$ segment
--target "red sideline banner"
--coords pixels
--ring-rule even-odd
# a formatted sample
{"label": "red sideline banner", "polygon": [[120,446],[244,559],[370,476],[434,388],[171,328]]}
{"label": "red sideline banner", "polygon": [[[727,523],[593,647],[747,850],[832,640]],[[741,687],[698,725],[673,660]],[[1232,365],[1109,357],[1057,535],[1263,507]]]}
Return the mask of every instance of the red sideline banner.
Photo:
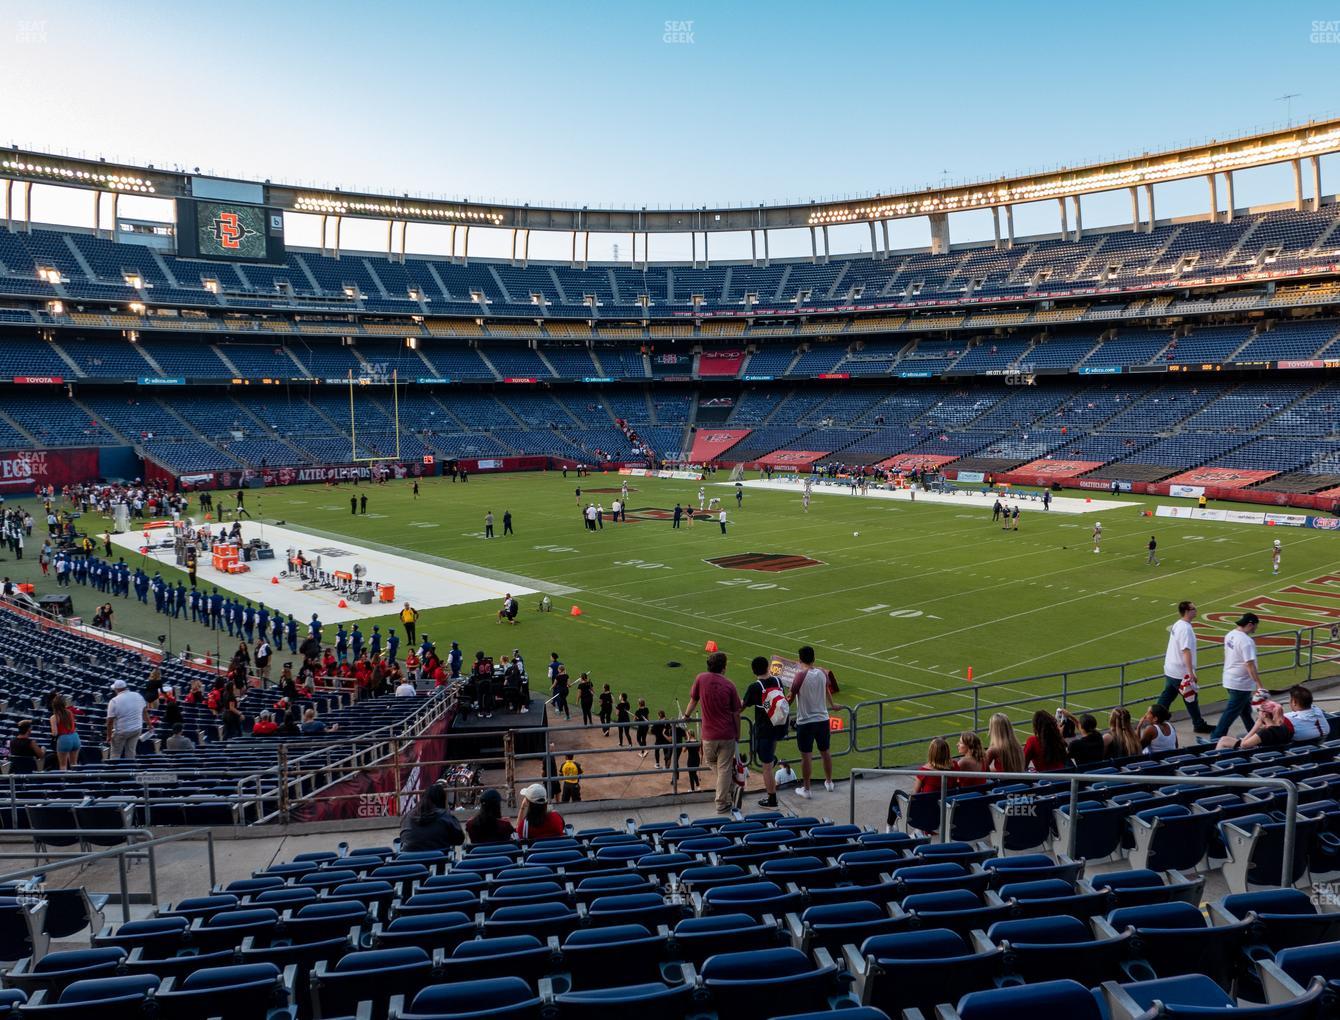
{"label": "red sideline banner", "polygon": [[425,762],[440,762],[446,759],[449,725],[455,713],[450,709],[427,728],[420,739],[401,742],[398,764],[388,756],[380,764],[367,768],[333,784],[315,799],[305,800],[294,805],[291,812],[292,820],[301,822],[343,820],[357,818],[399,816],[413,809],[419,793],[437,779],[442,766],[421,764]]}
{"label": "red sideline banner", "polygon": [[76,449],[0,451],[0,492],[28,492],[39,486],[53,485],[58,489],[65,485],[89,481],[99,477],[99,451],[95,448],[74,448]]}
{"label": "red sideline banner", "polygon": [[257,470],[204,471],[176,476],[153,461],[145,460],[145,476],[149,481],[165,481],[184,491],[195,491],[211,489],[228,489],[246,485],[256,478],[262,478],[266,487],[298,484],[349,481],[355,478],[365,480],[374,477],[374,470],[389,472],[389,478],[421,477],[435,473],[435,467],[417,462],[403,463],[380,463],[373,465],[326,465],[268,468]]}

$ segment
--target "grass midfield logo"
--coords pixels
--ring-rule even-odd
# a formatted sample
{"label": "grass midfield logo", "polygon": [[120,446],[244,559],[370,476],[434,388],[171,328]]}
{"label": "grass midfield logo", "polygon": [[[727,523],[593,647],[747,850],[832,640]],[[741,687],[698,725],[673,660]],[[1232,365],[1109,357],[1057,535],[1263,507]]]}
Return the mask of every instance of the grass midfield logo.
{"label": "grass midfield logo", "polygon": [[768,572],[780,572],[814,566],[823,564],[817,560],[800,555],[757,553],[751,552],[715,558],[707,559],[707,563],[726,569],[749,570]]}

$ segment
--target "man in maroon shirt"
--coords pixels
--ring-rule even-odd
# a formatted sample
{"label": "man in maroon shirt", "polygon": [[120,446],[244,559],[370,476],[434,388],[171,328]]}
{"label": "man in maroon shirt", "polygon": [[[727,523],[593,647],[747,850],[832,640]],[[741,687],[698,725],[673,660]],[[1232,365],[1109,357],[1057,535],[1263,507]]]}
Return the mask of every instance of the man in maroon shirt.
{"label": "man in maroon shirt", "polygon": [[692,684],[685,719],[692,718],[696,707],[701,706],[701,729],[704,764],[715,773],[716,810],[722,814],[730,812],[733,803],[734,775],[740,714],[743,706],[737,688],[723,675],[727,665],[727,656],[719,651],[709,655],[706,663],[707,671],[698,675]]}

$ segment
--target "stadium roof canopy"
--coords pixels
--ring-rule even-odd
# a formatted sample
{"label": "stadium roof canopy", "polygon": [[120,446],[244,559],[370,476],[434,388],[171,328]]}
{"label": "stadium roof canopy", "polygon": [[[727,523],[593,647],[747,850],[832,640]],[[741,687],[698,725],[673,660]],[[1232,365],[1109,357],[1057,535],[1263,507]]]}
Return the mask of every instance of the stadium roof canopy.
{"label": "stadium roof canopy", "polygon": [[[338,252],[338,222],[349,217],[401,224],[401,255],[408,223],[433,223],[464,229],[467,255],[470,227],[513,230],[514,258],[518,233],[527,246],[530,230],[572,233],[574,263],[580,235],[589,251],[589,233],[620,233],[646,236],[652,234],[689,234],[702,237],[705,258],[710,234],[750,233],[757,259],[757,239],[762,234],[766,259],[768,231],[810,228],[813,254],[828,254],[828,226],[867,223],[876,257],[889,252],[888,221],[925,216],[930,222],[933,252],[949,249],[948,214],[978,210],[992,212],[997,243],[1013,243],[1013,206],[1052,199],[1058,203],[1062,235],[1082,230],[1081,196],[1126,189],[1131,197],[1132,229],[1153,228],[1155,185],[1197,177],[1207,179],[1210,217],[1233,216],[1233,172],[1267,165],[1293,163],[1296,207],[1318,206],[1321,194],[1320,157],[1340,151],[1340,117],[1140,156],[1031,174],[851,200],[773,205],[660,209],[604,208],[515,205],[324,189],[269,182],[246,182],[269,208],[321,217],[335,221]],[[4,181],[5,219],[12,224],[14,185],[54,185],[100,192],[177,199],[199,197],[199,182],[206,180],[197,173],[12,149],[0,151],[0,180]],[[1227,211],[1220,211],[1219,179],[1226,187]],[[1303,160],[1310,163],[1311,188],[1304,188]],[[876,235],[877,224],[884,228],[882,248]],[[1140,210],[1139,191],[1145,191],[1145,211]]]}

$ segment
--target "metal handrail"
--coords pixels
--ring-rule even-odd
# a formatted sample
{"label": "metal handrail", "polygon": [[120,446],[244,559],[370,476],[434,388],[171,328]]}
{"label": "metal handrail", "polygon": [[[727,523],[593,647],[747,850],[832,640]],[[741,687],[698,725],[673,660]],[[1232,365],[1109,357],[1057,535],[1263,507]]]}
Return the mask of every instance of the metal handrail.
{"label": "metal handrail", "polygon": [[[981,731],[983,712],[1003,711],[1041,702],[1058,702],[1066,708],[1072,697],[1117,692],[1117,701],[1092,710],[1108,709],[1126,705],[1128,690],[1163,680],[1163,672],[1134,677],[1128,675],[1129,668],[1162,659],[1156,655],[1125,661],[1018,678],[977,683],[947,692],[921,692],[860,702],[852,707],[852,740],[854,752],[878,754],[880,767],[884,766],[884,752],[922,743],[929,736],[923,732],[904,740],[884,741],[884,730],[890,726],[920,726],[938,719],[971,718],[971,729]],[[1261,634],[1258,639],[1290,637],[1290,645],[1267,645],[1258,653],[1261,660],[1284,656],[1290,660],[1285,664],[1260,667],[1262,676],[1307,667],[1309,682],[1318,661],[1316,652],[1319,647],[1340,646],[1327,624],[1314,627]],[[939,693],[971,698],[971,704],[927,713],[890,718],[885,713],[905,703],[922,703]],[[1118,675],[1115,682],[1073,689],[1070,685],[1070,677],[1115,670]],[[1000,688],[1021,688],[1027,689],[1004,700],[983,699],[982,692]],[[1060,689],[1034,694],[1030,685],[1048,681],[1059,682]],[[872,730],[879,734],[873,746],[862,746],[861,735]],[[1223,663],[1211,662],[1200,666],[1200,673],[1216,668]],[[1201,650],[1211,650],[1220,646],[1211,643],[1199,646]],[[878,713],[874,720],[867,721],[872,713]]]}
{"label": "metal handrail", "polygon": [[[204,827],[157,837],[148,829],[59,830],[55,829],[7,830],[7,835],[32,837],[35,842],[42,836],[72,836],[77,838],[94,831],[100,836],[145,836],[145,839],[100,851],[72,854],[57,852],[64,859],[39,867],[0,874],[0,885],[34,877],[44,877],[50,872],[71,867],[82,868],[97,861],[113,857],[117,859],[119,876],[123,921],[130,920],[129,893],[125,863],[127,859],[148,859],[151,901],[157,903],[157,883],[155,847],[203,835],[206,839],[210,889],[216,884],[216,872],[214,838],[211,828]],[[23,853],[23,857],[49,857],[48,853],[34,849],[31,854]],[[0,857],[13,856],[13,851]]]}
{"label": "metal handrail", "polygon": [[[1070,797],[1068,807],[1072,823],[1068,828],[1066,855],[1073,859],[1078,828],[1075,823],[1081,783],[1160,785],[1181,784],[1214,787],[1257,789],[1266,786],[1282,788],[1286,794],[1285,822],[1281,886],[1291,887],[1296,840],[1297,813],[1299,804],[1298,787],[1293,781],[1277,777],[1259,778],[1232,776],[1219,777],[1154,775],[1143,773],[994,772],[987,774],[990,779],[1037,785],[1068,781]],[[870,776],[926,777],[927,772],[917,769],[854,769],[850,775],[849,790],[849,821],[855,823],[857,780]],[[960,774],[946,771],[940,774],[940,821],[937,842],[946,842],[948,835],[948,787]]]}

